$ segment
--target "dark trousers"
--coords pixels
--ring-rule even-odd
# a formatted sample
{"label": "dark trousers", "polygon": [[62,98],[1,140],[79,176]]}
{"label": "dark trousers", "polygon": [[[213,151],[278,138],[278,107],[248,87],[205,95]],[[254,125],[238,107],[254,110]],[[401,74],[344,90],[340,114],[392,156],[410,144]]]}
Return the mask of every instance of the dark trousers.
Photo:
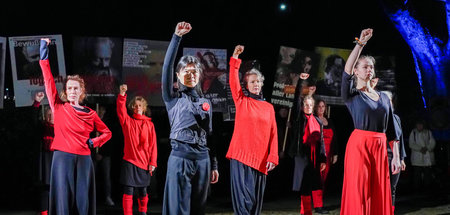
{"label": "dark trousers", "polygon": [[78,155],[55,150],[52,163],[50,187],[50,215],[67,215],[72,214],[87,215],[96,214],[95,189],[95,183],[93,163],[90,155]]}
{"label": "dark trousers", "polygon": [[400,177],[400,172],[397,174],[393,175],[392,172],[391,166],[393,157],[392,153],[389,153],[388,151],[389,166],[389,170],[391,186],[391,187],[392,205],[395,206],[395,202],[396,188],[397,185]]}
{"label": "dark trousers", "polygon": [[309,162],[306,166],[303,173],[303,177],[300,190],[300,194],[303,196],[310,196],[312,195],[312,191],[317,190],[321,190],[322,188],[322,181],[319,169],[315,168],[313,163]]}
{"label": "dark trousers", "polygon": [[263,203],[263,199],[266,182],[266,175],[236,160],[231,159],[230,162],[230,167],[231,189],[232,201],[234,213],[240,215],[257,215],[261,213]]}
{"label": "dark trousers", "polygon": [[171,154],[168,159],[166,180],[163,205],[163,215],[181,215],[185,214],[200,215],[205,214],[205,210],[207,197],[207,192],[209,187],[211,170],[209,156],[205,159],[198,160],[175,156]]}
{"label": "dark trousers", "polygon": [[[111,181],[111,157],[109,156],[103,156],[102,159],[96,162],[95,163],[95,169],[97,170],[96,173],[101,175],[101,184],[103,185],[104,197],[111,197],[111,186],[112,188]],[[97,180],[99,180],[98,177]]]}

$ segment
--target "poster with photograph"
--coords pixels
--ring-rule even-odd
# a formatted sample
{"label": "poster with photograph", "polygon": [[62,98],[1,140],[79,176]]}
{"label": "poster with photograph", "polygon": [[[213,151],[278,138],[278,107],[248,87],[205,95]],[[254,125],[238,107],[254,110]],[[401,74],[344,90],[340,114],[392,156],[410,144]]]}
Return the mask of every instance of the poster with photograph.
{"label": "poster with photograph", "polygon": [[373,80],[372,78],[372,84],[374,84],[376,90],[381,91],[390,91],[390,92],[395,94],[396,90],[395,71],[395,57],[393,56],[374,56],[375,62],[375,76]]}
{"label": "poster with photograph", "polygon": [[201,82],[202,86],[202,90],[204,94],[205,98],[207,98],[211,101],[213,110],[215,112],[227,112],[227,89],[228,81],[227,77],[228,73],[227,68],[227,49],[217,49],[195,48],[183,48],[183,55],[189,55],[196,56],[200,61],[203,67],[203,72]]}
{"label": "poster with photograph", "polygon": [[127,84],[128,88],[127,94],[129,99],[135,96],[141,96],[145,98],[150,106],[164,106],[164,105],[161,95],[161,78],[162,68],[164,61],[165,54],[169,44],[167,41],[158,41],[134,39],[125,38],[123,46],[123,71],[122,78],[124,84]]}
{"label": "poster with photograph", "polygon": [[[260,62],[257,60],[243,60],[240,67],[239,72],[239,78],[241,85],[242,88],[245,95],[248,96],[249,92],[245,88],[244,82],[243,78],[246,72],[251,70],[252,69],[256,69],[260,71]],[[229,83],[229,75],[227,78],[227,107],[226,112],[223,112],[223,120],[226,121],[234,121],[235,117],[236,110],[235,107],[230,88]]]}
{"label": "poster with photograph", "polygon": [[273,105],[291,108],[292,107],[296,89],[299,82],[301,72],[310,74],[309,79],[303,83],[306,85],[298,88],[301,89],[306,88],[308,83],[316,80],[318,71],[319,57],[316,53],[302,50],[290,47],[281,46],[280,49],[278,62],[277,66],[277,70],[275,74],[271,102]]}
{"label": "poster with photograph", "polygon": [[318,75],[316,85],[316,93],[329,104],[340,105],[344,104],[341,98],[341,90],[342,74],[344,71],[345,63],[352,50],[323,47],[316,47],[315,52],[321,56],[320,59]]}
{"label": "poster with photograph", "polygon": [[73,41],[73,53],[72,57],[73,61],[73,73],[81,76],[84,80],[86,85],[87,103],[115,103],[115,97],[119,91],[118,88],[122,81],[122,54],[123,42],[122,38],[102,37],[75,37]]}
{"label": "poster with photograph", "polygon": [[[63,45],[62,39],[62,35],[43,35],[39,36],[9,37],[9,43],[14,90],[16,107],[31,106],[36,92],[45,92],[41,69],[39,65],[40,55],[40,38],[48,38],[52,41],[49,46],[49,56],[50,66],[58,91],[62,89],[63,80],[66,76]],[[48,100],[44,100],[43,103],[48,104]]]}
{"label": "poster with photograph", "polygon": [[3,108],[4,88],[5,70],[5,64],[6,46],[6,37],[0,37],[0,108]]}

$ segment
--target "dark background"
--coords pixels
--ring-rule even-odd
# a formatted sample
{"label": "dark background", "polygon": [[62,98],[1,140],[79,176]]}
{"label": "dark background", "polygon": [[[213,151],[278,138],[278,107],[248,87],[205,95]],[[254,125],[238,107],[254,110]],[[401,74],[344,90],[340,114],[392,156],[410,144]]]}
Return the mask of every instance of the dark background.
{"label": "dark background", "polygon": [[[374,29],[374,35],[362,53],[371,55],[395,56],[398,103],[397,111],[403,120],[406,139],[411,129],[413,120],[425,113],[421,99],[417,76],[415,72],[410,49],[388,18],[377,0],[365,1],[348,0],[344,1],[326,0],[294,0],[290,1],[268,0],[231,1],[227,0],[193,1],[125,1],[113,2],[95,0],[70,2],[69,1],[29,3],[18,1],[3,1],[0,10],[0,37],[54,34],[62,34],[63,38],[67,72],[72,74],[72,38],[78,36],[97,36],[120,37],[169,41],[178,21],[186,21],[191,23],[193,30],[183,38],[182,47],[226,48],[230,56],[236,44],[245,45],[245,50],[241,57],[245,59],[258,59],[261,63],[261,70],[267,79],[263,91],[269,101],[278,57],[280,45],[313,51],[315,46],[352,49],[354,37],[359,37],[361,30],[369,27]],[[1,175],[0,202],[1,208],[36,208],[36,178],[37,168],[35,163],[38,147],[34,140],[34,134],[29,118],[29,108],[14,108],[14,102],[6,99],[4,109],[0,111],[0,168]],[[233,122],[222,122],[222,116],[215,114],[214,119],[214,132],[218,147],[220,182],[212,187],[212,198],[225,195],[229,196],[228,161],[224,158],[233,130]],[[331,185],[330,192],[339,193],[341,188],[343,161],[346,140],[353,129],[351,118],[344,106],[332,106],[331,117],[337,125],[340,145],[340,159],[330,177],[337,182]],[[167,142],[169,128],[165,108],[152,108],[153,118],[157,129],[159,150],[157,180],[159,190],[163,187],[165,165],[170,148]],[[290,190],[280,185],[292,183],[289,173],[289,160],[268,178],[266,199],[272,199]],[[113,153],[113,196],[116,204],[120,204],[121,190],[117,181],[123,145],[121,141],[120,127],[112,125],[114,139],[110,142]],[[418,0],[409,2],[419,5],[428,24],[432,26],[443,26],[436,32],[445,34],[446,25],[440,19],[442,11],[432,12],[436,8],[430,3],[426,5]],[[9,50],[7,50],[5,88],[12,90],[12,82]],[[279,11],[279,5],[282,1],[287,4],[287,11]],[[399,192],[406,192],[408,184],[400,183]],[[113,107],[108,107],[109,113],[114,117]],[[96,196],[101,197],[101,192]]]}

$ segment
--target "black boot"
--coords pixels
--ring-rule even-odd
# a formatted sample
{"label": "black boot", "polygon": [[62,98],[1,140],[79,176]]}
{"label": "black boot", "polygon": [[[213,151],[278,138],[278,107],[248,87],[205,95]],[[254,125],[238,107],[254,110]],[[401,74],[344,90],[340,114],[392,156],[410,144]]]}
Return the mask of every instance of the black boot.
{"label": "black boot", "polygon": [[324,214],[329,214],[329,211],[326,210],[322,207],[318,207],[320,208],[315,208],[315,213]]}

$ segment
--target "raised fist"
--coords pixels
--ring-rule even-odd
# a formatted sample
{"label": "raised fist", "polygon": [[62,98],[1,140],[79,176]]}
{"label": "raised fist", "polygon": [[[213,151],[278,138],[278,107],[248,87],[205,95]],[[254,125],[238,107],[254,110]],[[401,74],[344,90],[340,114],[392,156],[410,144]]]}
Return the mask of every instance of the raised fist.
{"label": "raised fist", "polygon": [[363,30],[362,30],[359,40],[360,42],[364,44],[367,43],[368,40],[372,37],[373,33],[373,29],[368,28]]}
{"label": "raised fist", "polygon": [[233,51],[233,56],[234,58],[238,58],[238,57],[244,50],[244,46],[240,45],[237,45],[235,48],[234,53]]}
{"label": "raised fist", "polygon": [[127,85],[126,84],[122,84],[121,86],[120,84],[119,90],[120,88],[120,93],[123,97],[124,96],[127,90]]}
{"label": "raised fist", "polygon": [[175,32],[175,34],[181,37],[182,36],[188,33],[189,33],[192,28],[190,24],[191,23],[183,22],[179,22],[176,27]]}
{"label": "raised fist", "polygon": [[38,92],[35,94],[35,98],[34,98],[36,102],[41,102],[45,96],[44,92]]}
{"label": "raised fist", "polygon": [[41,38],[41,40],[43,40],[47,42],[47,47],[50,43],[51,42],[49,38]]}
{"label": "raised fist", "polygon": [[300,79],[305,80],[309,78],[307,77],[311,76],[307,73],[301,73],[300,75]]}

